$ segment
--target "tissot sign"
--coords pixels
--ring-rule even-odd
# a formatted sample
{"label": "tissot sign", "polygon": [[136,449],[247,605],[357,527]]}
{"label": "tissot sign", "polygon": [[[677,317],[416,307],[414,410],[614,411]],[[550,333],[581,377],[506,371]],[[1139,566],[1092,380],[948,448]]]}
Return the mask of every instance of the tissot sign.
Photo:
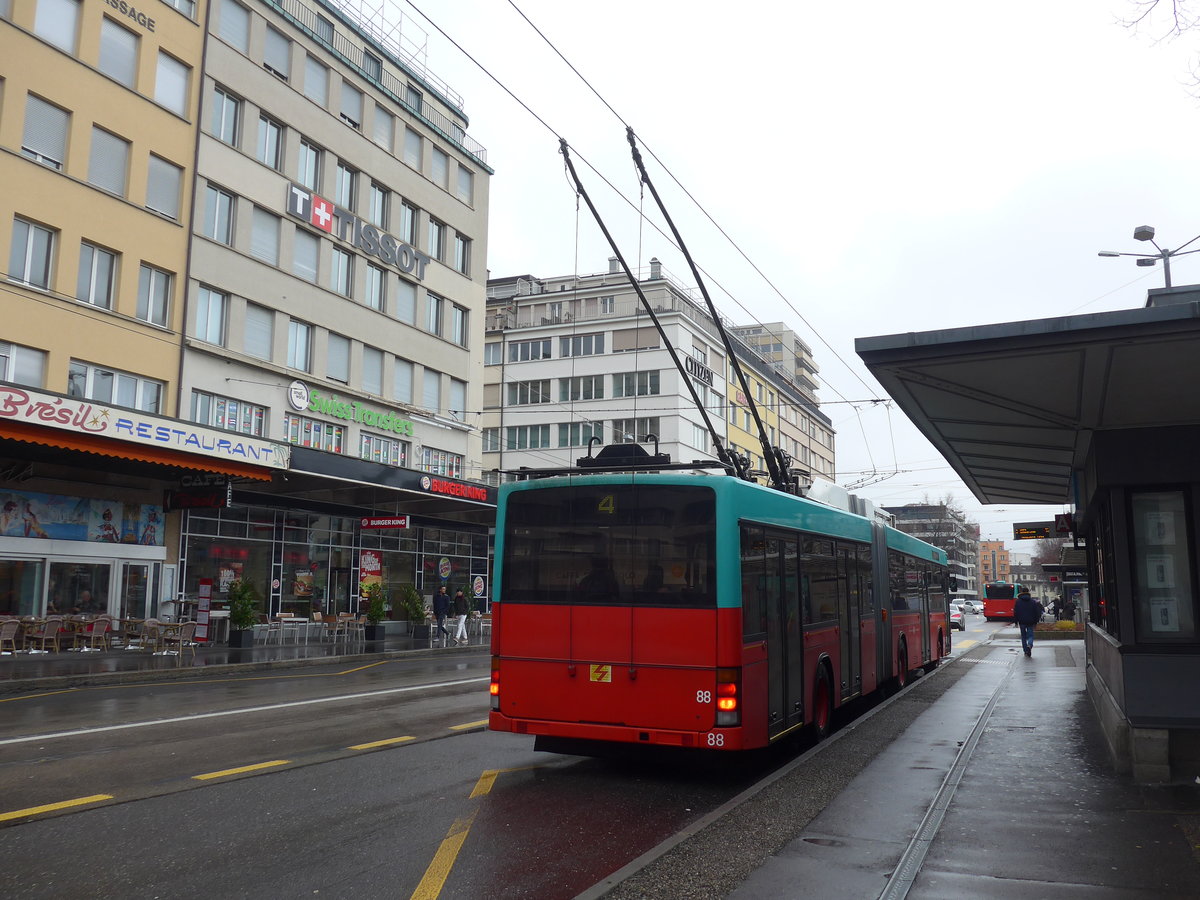
{"label": "tissot sign", "polygon": [[287,189],[286,208],[288,214],[324,231],[391,266],[418,279],[423,279],[425,268],[430,258],[410,245],[360,219],[349,211],[336,206],[330,201],[315,194],[301,185],[290,183]]}

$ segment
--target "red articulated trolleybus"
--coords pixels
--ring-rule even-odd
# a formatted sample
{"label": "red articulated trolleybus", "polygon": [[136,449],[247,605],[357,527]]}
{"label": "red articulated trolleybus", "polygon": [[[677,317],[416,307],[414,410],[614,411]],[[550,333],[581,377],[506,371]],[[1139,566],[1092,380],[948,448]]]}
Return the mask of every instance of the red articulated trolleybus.
{"label": "red articulated trolleybus", "polygon": [[1020,584],[1000,581],[986,582],[983,587],[983,599],[985,620],[1013,620],[1015,598],[1023,589]]}
{"label": "red articulated trolleybus", "polygon": [[535,749],[590,754],[618,744],[736,751],[764,747],[806,726],[824,737],[836,707],[888,685],[903,686],[915,668],[932,669],[950,650],[945,552],[875,520],[728,475],[628,471],[541,477],[502,486],[498,503],[490,729],[536,736]]}

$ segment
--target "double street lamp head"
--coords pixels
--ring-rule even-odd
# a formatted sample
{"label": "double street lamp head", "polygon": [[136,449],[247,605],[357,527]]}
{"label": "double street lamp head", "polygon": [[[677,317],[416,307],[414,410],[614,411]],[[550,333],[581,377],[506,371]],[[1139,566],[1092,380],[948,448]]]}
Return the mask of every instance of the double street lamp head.
{"label": "double street lamp head", "polygon": [[1155,234],[1155,227],[1143,225],[1135,228],[1133,235],[1135,240],[1151,243],[1157,252],[1153,253],[1137,253],[1114,251],[1099,251],[1098,256],[1105,257],[1132,256],[1137,258],[1136,264],[1141,267],[1153,267],[1160,258],[1163,262],[1165,284],[1166,288],[1171,288],[1170,261],[1172,257],[1189,253],[1200,252],[1200,248],[1184,251],[1185,248],[1200,238],[1198,235],[1174,250],[1160,247],[1154,240]]}

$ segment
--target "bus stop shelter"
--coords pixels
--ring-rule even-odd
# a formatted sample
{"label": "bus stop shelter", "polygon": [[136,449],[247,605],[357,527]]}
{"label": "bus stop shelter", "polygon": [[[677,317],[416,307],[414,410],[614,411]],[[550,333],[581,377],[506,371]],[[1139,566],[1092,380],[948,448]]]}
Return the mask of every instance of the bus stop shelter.
{"label": "bus stop shelter", "polygon": [[943,455],[979,501],[985,504],[1063,504],[1073,509],[1077,534],[1087,547],[1088,619],[1086,635],[1088,691],[1117,768],[1145,783],[1193,777],[1200,762],[1200,691],[1179,689],[1200,681],[1196,562],[1199,548],[1200,468],[1195,463],[1200,428],[1200,285],[1150,291],[1145,308],[857,339],[856,351],[890,396]]}

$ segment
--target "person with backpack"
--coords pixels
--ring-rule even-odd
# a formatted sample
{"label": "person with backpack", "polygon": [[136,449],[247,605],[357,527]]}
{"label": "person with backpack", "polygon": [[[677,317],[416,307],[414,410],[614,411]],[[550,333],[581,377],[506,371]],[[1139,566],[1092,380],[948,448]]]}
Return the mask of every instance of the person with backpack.
{"label": "person with backpack", "polygon": [[1027,590],[1022,590],[1014,604],[1014,622],[1019,626],[1023,649],[1026,656],[1030,658],[1034,640],[1035,627],[1042,617],[1044,609],[1041,603],[1033,599]]}

